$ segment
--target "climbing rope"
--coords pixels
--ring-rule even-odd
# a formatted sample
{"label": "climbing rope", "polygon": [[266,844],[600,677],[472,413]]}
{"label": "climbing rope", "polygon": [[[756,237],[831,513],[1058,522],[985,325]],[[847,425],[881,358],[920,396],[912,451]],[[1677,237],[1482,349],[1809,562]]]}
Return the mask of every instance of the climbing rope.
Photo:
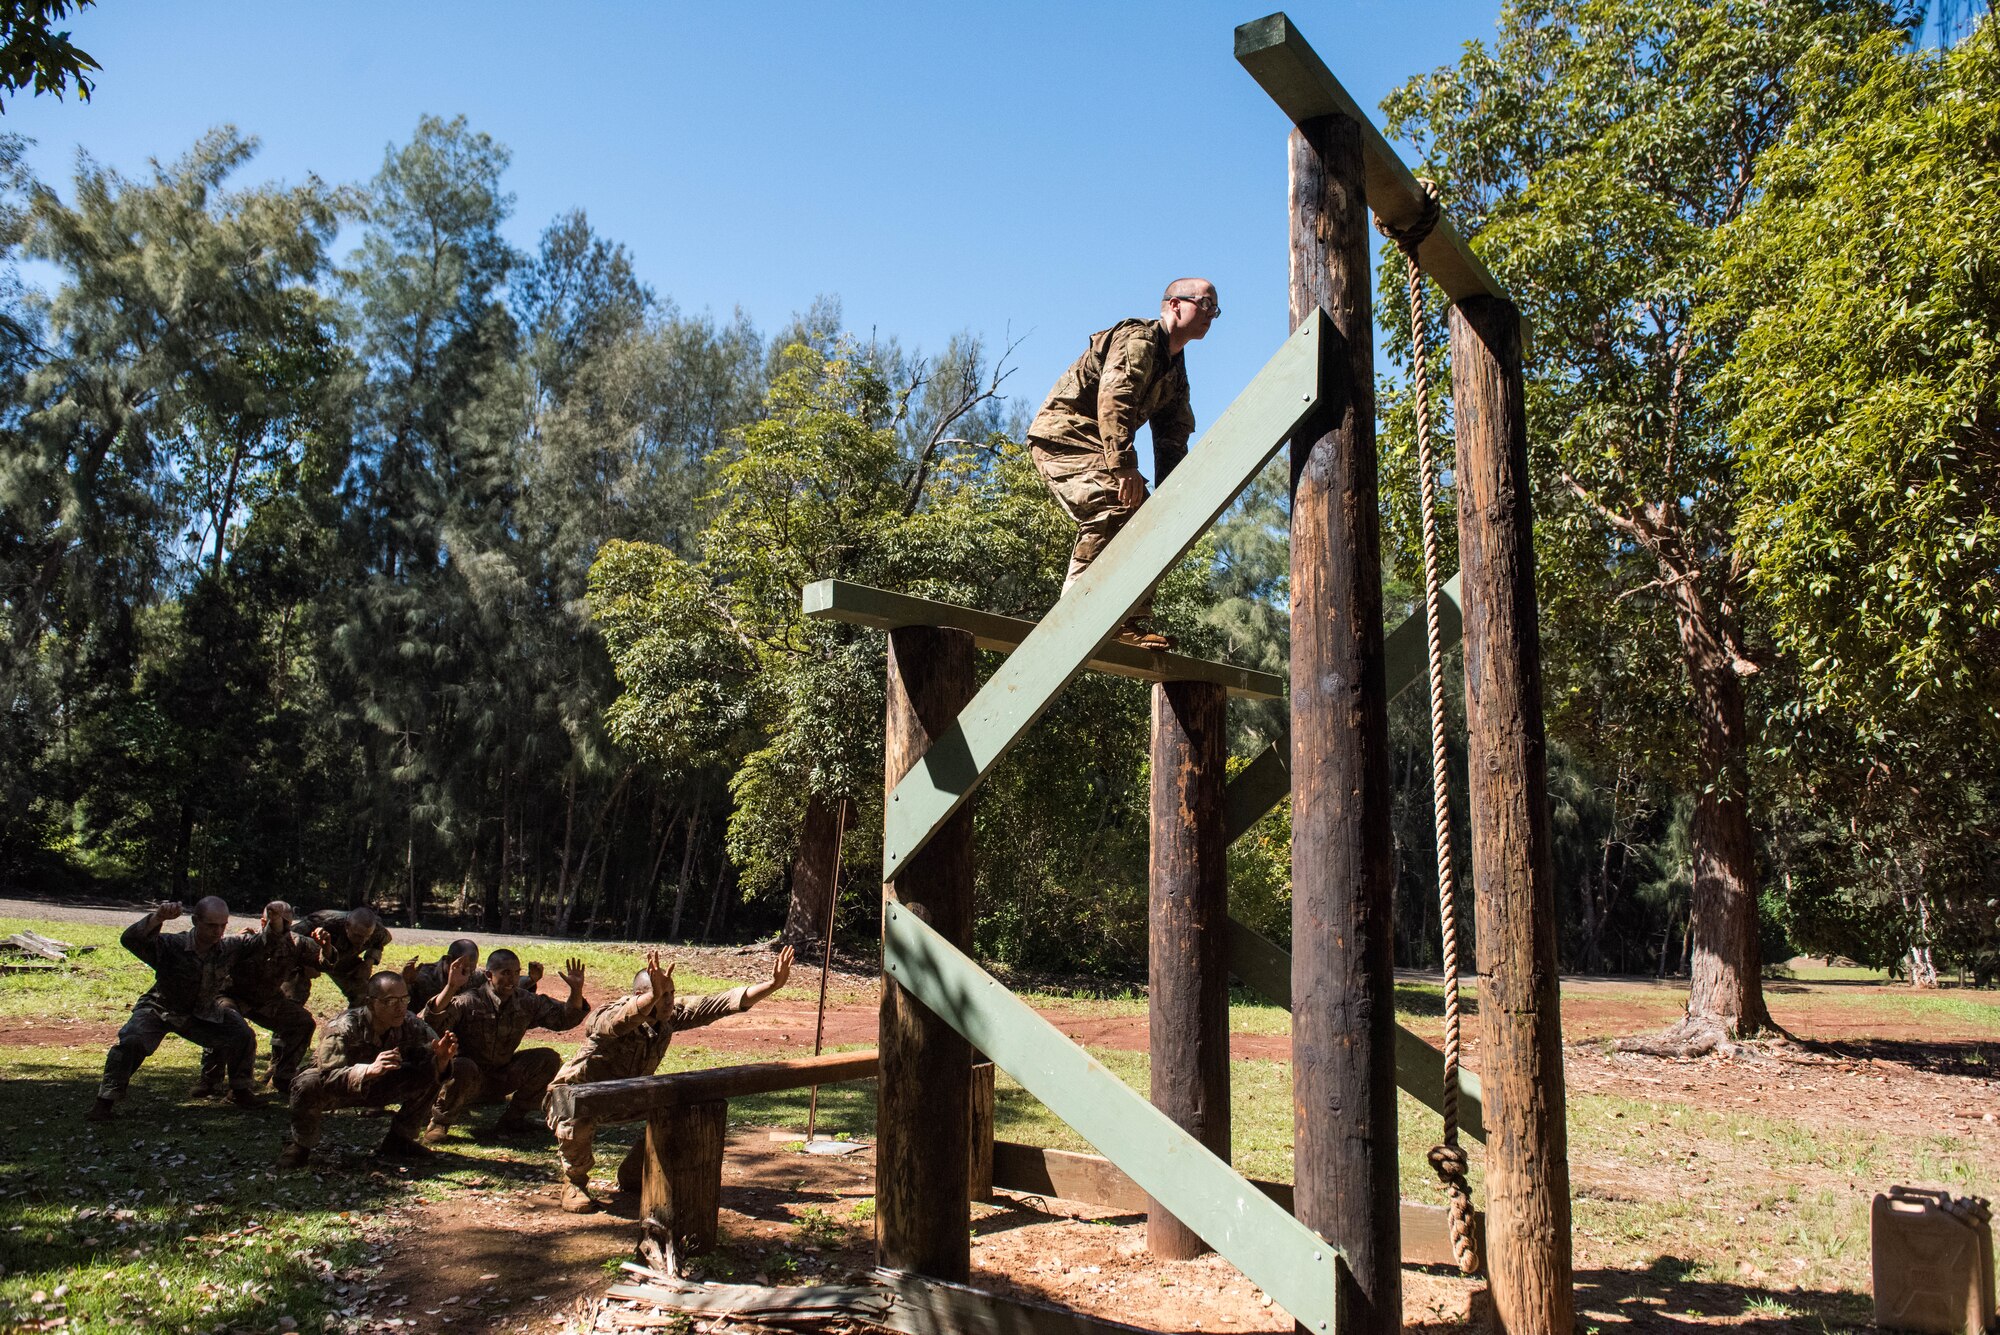
{"label": "climbing rope", "polygon": [[1448,1194],[1450,1234],[1455,1259],[1464,1274],[1476,1273],[1477,1259],[1472,1236],[1473,1207],[1467,1177],[1467,1157],[1459,1142],[1458,1107],[1460,1044],[1459,955],[1448,772],[1437,516],[1437,475],[1431,445],[1428,369],[1429,337],[1423,276],[1418,260],[1418,249],[1435,227],[1441,212],[1435,184],[1422,180],[1425,203],[1419,217],[1406,227],[1392,227],[1377,216],[1376,229],[1399,247],[1405,257],[1412,343],[1427,633],[1434,831],[1437,854],[1444,998],[1444,1075],[1441,1101],[1442,1139],[1426,1156]]}

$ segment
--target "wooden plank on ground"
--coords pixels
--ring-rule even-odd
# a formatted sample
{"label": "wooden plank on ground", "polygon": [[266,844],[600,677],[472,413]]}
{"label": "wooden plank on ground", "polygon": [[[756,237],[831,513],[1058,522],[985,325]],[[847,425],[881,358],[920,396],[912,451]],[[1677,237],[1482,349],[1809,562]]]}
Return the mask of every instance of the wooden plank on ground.
{"label": "wooden plank on ground", "polygon": [[898,782],[886,805],[883,878],[890,881],[969,797],[981,780],[1107,642],[1130,611],[1195,543],[1320,404],[1320,362],[1334,334],[1324,310],[1315,310],[1219,418],[1197,445],[974,697],[955,723]]}
{"label": "wooden plank on ground", "polygon": [[[912,626],[928,626],[963,630],[973,635],[977,648],[1005,653],[1015,651],[1035,628],[1036,622],[894,592],[842,580],[823,580],[807,586],[802,599],[807,618],[832,620],[883,630]],[[1111,642],[1102,645],[1084,665],[1085,669],[1150,682],[1175,681],[1210,681],[1224,686],[1230,694],[1249,699],[1275,699],[1284,694],[1284,678],[1232,664],[1146,650]]]}
{"label": "wooden plank on ground", "polygon": [[7,937],[7,943],[25,953],[50,961],[61,962],[65,960],[65,951],[52,943],[32,932],[22,932]]}
{"label": "wooden plank on ground", "polygon": [[1232,1263],[1310,1331],[1332,1331],[1335,1319],[1335,1278],[1341,1252],[1270,1201],[1250,1183],[908,910],[891,902],[884,906],[884,970],[1091,1144],[1111,1156],[1150,1195]]}
{"label": "wooden plank on ground", "polygon": [[[994,1145],[994,1186],[1000,1189],[1096,1206],[1122,1214],[1142,1214],[1147,1207],[1146,1193],[1114,1164],[1100,1156],[999,1141]],[[1448,1211],[1443,1206],[1404,1201],[1401,1206],[1402,1261],[1411,1265],[1457,1266],[1449,1238]],[[1252,1179],[1251,1184],[1288,1211],[1292,1209],[1292,1186]],[[1483,1248],[1483,1216],[1475,1213],[1475,1251]]]}
{"label": "wooden plank on ground", "polygon": [[[1423,210],[1424,190],[1372,122],[1283,12],[1240,25],[1235,32],[1235,57],[1295,125],[1334,113],[1346,116],[1360,125],[1367,200],[1376,215],[1392,226],[1405,227],[1417,220]],[[1419,247],[1419,265],[1454,302],[1475,295],[1508,296],[1457,231],[1447,215]]]}
{"label": "wooden plank on ground", "polygon": [[[1228,923],[1230,968],[1245,985],[1288,1011],[1291,1007],[1291,957],[1287,951],[1232,917]],[[1396,1042],[1398,1086],[1435,1112],[1442,1111],[1443,1053],[1426,1040],[1398,1022]],[[1480,1078],[1462,1065],[1459,1069],[1459,1120],[1462,1133],[1484,1144],[1486,1139]]]}
{"label": "wooden plank on ground", "polygon": [[874,1049],[806,1058],[730,1066],[646,1077],[553,1087],[547,1104],[560,1120],[606,1124],[644,1120],[659,1112],[684,1105],[873,1078],[878,1070],[878,1054]]}
{"label": "wooden plank on ground", "polygon": [[1140,1327],[1093,1317],[1066,1308],[1007,1296],[910,1273],[877,1268],[872,1276],[898,1299],[885,1326],[910,1335],[1146,1335],[1157,1335]]}

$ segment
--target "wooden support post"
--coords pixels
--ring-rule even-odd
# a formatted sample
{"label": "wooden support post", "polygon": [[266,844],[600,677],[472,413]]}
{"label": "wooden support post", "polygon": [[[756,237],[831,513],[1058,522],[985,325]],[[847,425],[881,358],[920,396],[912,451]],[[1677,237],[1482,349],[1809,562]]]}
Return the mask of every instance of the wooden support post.
{"label": "wooden support post", "polygon": [[973,1066],[970,1106],[968,1197],[973,1202],[989,1202],[993,1196],[994,1178],[996,1069],[991,1062],[979,1061]]}
{"label": "wooden support post", "polygon": [[[880,1010],[878,1102],[878,1259],[886,1267],[957,1281],[969,1279],[969,1206],[972,1052],[968,1042],[894,980],[885,976]],[[914,626],[889,631],[885,757],[888,800],[895,801],[895,787],[939,735],[952,728],[975,687],[973,636],[967,632]],[[961,806],[886,888],[884,897],[900,904],[961,950],[969,947],[973,919],[972,814]]]}
{"label": "wooden support post", "polygon": [[1453,306],[1451,321],[1462,571],[1472,854],[1486,1128],[1487,1262],[1498,1325],[1508,1335],[1569,1335],[1574,1315],[1570,1202],[1538,621],[1518,310],[1504,299],[1476,296]]}
{"label": "wooden support post", "polygon": [[1291,311],[1294,319],[1322,307],[1337,333],[1324,349],[1320,414],[1292,441],[1292,542],[1293,1040],[1297,1218],[1346,1253],[1339,1302],[1344,1335],[1398,1332],[1401,1312],[1392,918],[1393,877],[1373,386],[1371,284],[1361,127],[1353,118],[1336,113],[1310,120],[1290,135]]}
{"label": "wooden support post", "polygon": [[685,1258],[713,1249],[716,1244],[727,1103],[718,1100],[671,1107],[650,1117],[646,1132],[641,1195],[643,1230],[648,1240],[659,1245],[670,1268],[676,1269]]}
{"label": "wooden support post", "polygon": [[[1149,1001],[1152,1103],[1225,1162],[1230,1159],[1227,979],[1227,889],[1223,799],[1227,764],[1226,691],[1214,683],[1187,681],[1156,684],[1152,692]],[[1208,1249],[1200,1237],[1154,1202],[1148,1208],[1147,1247],[1167,1259],[1192,1259]]]}

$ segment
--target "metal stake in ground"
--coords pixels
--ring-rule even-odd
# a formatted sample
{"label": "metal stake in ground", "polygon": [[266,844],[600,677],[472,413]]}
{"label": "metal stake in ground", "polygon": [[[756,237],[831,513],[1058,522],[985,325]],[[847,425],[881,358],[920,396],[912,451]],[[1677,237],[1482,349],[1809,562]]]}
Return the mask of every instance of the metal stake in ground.
{"label": "metal stake in ground", "polygon": [[[837,913],[842,846],[848,806],[846,799],[841,799],[836,813],[836,836],[833,842],[833,864],[829,874],[827,915],[824,930],[822,970],[819,986],[813,1054],[817,1058],[822,1052],[827,989],[835,921]],[[815,1138],[817,1102],[819,1088],[816,1084],[810,1091],[806,1142],[809,1147]]]}

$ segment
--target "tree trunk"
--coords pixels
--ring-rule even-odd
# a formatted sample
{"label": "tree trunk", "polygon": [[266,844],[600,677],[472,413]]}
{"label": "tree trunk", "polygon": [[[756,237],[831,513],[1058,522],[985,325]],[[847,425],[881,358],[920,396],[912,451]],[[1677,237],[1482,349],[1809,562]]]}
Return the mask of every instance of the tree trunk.
{"label": "tree trunk", "polygon": [[683,857],[676,887],[667,939],[678,940],[695,853],[695,839],[705,804],[705,799],[701,799],[687,819]]}
{"label": "tree trunk", "polygon": [[171,875],[171,893],[174,901],[186,903],[190,878],[191,844],[195,820],[195,811],[192,802],[184,798],[180,805]]}
{"label": "tree trunk", "polygon": [[851,813],[852,804],[845,798],[828,800],[815,793],[809,798],[790,880],[790,898],[781,943],[799,950],[821,939],[829,921],[838,875],[840,852],[837,842],[845,813]]}
{"label": "tree trunk", "polygon": [[1747,804],[1747,738],[1743,684],[1729,636],[1691,577],[1670,582],[1684,662],[1690,678],[1699,733],[1697,791],[1691,838],[1694,865],[1689,938],[1691,981],[1685,1019],[1661,1036],[1621,1041],[1620,1048],[1659,1055],[1694,1056],[1730,1049],[1735,1041],[1773,1028],[1762,992],[1755,845]]}

